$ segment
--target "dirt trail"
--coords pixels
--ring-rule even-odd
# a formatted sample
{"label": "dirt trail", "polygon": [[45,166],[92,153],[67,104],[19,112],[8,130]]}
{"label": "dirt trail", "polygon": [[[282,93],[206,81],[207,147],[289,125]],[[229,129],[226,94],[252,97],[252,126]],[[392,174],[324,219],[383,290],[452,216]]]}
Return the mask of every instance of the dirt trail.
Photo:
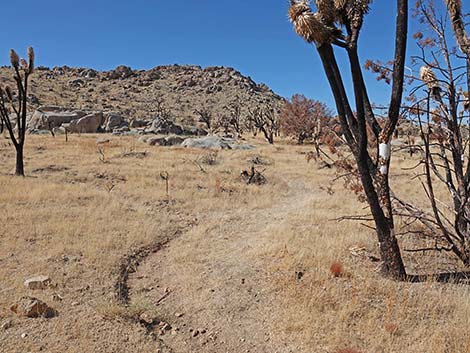
{"label": "dirt trail", "polygon": [[271,275],[267,259],[262,256],[270,246],[272,230],[284,222],[288,222],[290,216],[313,200],[314,192],[301,181],[290,182],[288,191],[281,201],[269,208],[238,210],[202,216],[199,225],[171,242],[161,250],[149,256],[129,278],[131,304],[151,306],[159,319],[171,325],[172,329],[159,338],[166,344],[162,351],[182,352],[296,352],[296,346],[289,346],[283,338],[273,333],[273,327],[282,317],[278,311],[279,306],[277,295],[268,280]]}

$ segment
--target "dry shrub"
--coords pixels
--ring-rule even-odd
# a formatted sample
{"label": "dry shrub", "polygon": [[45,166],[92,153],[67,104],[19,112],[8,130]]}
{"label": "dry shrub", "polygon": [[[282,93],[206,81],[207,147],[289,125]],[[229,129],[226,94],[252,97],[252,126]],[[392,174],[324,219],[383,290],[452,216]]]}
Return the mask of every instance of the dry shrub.
{"label": "dry shrub", "polygon": [[339,262],[333,262],[330,267],[330,271],[333,276],[336,277],[341,277],[344,273],[343,265]]}
{"label": "dry shrub", "polygon": [[387,332],[391,334],[396,334],[398,330],[398,325],[393,323],[386,323],[384,327]]}

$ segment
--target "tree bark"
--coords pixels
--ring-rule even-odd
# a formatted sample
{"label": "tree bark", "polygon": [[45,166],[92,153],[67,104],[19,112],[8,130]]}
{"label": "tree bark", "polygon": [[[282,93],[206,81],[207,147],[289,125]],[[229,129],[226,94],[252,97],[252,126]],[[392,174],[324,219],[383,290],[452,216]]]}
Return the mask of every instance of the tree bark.
{"label": "tree bark", "polygon": [[15,175],[20,176],[24,176],[24,168],[23,149],[23,144],[18,144],[16,147],[16,164]]}

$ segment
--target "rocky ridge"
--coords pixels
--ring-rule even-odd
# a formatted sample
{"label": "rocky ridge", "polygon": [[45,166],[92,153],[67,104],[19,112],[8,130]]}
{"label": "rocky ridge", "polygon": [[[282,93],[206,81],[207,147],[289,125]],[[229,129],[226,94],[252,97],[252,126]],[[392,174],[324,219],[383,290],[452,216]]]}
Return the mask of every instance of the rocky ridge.
{"label": "rocky ridge", "polygon": [[[31,107],[52,106],[66,107],[71,111],[116,112],[130,121],[150,121],[164,107],[172,118],[187,125],[197,125],[197,117],[194,111],[204,106],[208,108],[216,118],[227,113],[227,107],[236,102],[241,102],[243,113],[260,105],[279,107],[284,100],[264,84],[255,82],[234,69],[216,66],[203,68],[199,66],[185,65],[156,66],[149,70],[135,70],[126,66],[119,66],[112,70],[102,72],[87,68],[55,67],[51,69],[39,66],[31,79],[30,102]],[[11,69],[3,66],[0,70],[0,84],[12,84]]]}

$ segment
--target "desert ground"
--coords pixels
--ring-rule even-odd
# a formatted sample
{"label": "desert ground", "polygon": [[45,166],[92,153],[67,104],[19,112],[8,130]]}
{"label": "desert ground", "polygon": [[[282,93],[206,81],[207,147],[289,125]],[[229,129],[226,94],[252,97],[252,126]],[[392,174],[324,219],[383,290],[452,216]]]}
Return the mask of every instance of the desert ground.
{"label": "desert ground", "polygon": [[[469,352],[470,294],[468,285],[460,283],[438,283],[431,280],[420,283],[397,282],[385,279],[378,273],[379,264],[374,231],[357,222],[336,220],[342,216],[368,213],[366,207],[338,181],[332,184],[336,172],[306,158],[311,146],[297,146],[286,140],[271,146],[259,139],[247,139],[257,147],[249,151],[222,150],[218,152],[178,147],[156,147],[137,142],[136,137],[92,135],[69,135],[68,139],[46,136],[28,136],[25,153],[26,177],[14,177],[14,150],[7,139],[0,140],[0,225],[0,352],[15,352],[270,352],[366,353],[393,352],[426,353]],[[421,192],[400,169],[415,163],[404,152],[393,156],[393,188],[411,199],[423,197]],[[405,253],[408,272],[423,274],[457,268],[444,255],[412,257]],[[22,296],[36,297],[51,306],[57,313],[53,318],[23,318],[10,310]],[[267,180],[266,185],[247,185],[240,180],[240,171],[250,167],[254,161]],[[27,289],[23,281],[35,275],[48,275],[52,282],[44,289]]]}

